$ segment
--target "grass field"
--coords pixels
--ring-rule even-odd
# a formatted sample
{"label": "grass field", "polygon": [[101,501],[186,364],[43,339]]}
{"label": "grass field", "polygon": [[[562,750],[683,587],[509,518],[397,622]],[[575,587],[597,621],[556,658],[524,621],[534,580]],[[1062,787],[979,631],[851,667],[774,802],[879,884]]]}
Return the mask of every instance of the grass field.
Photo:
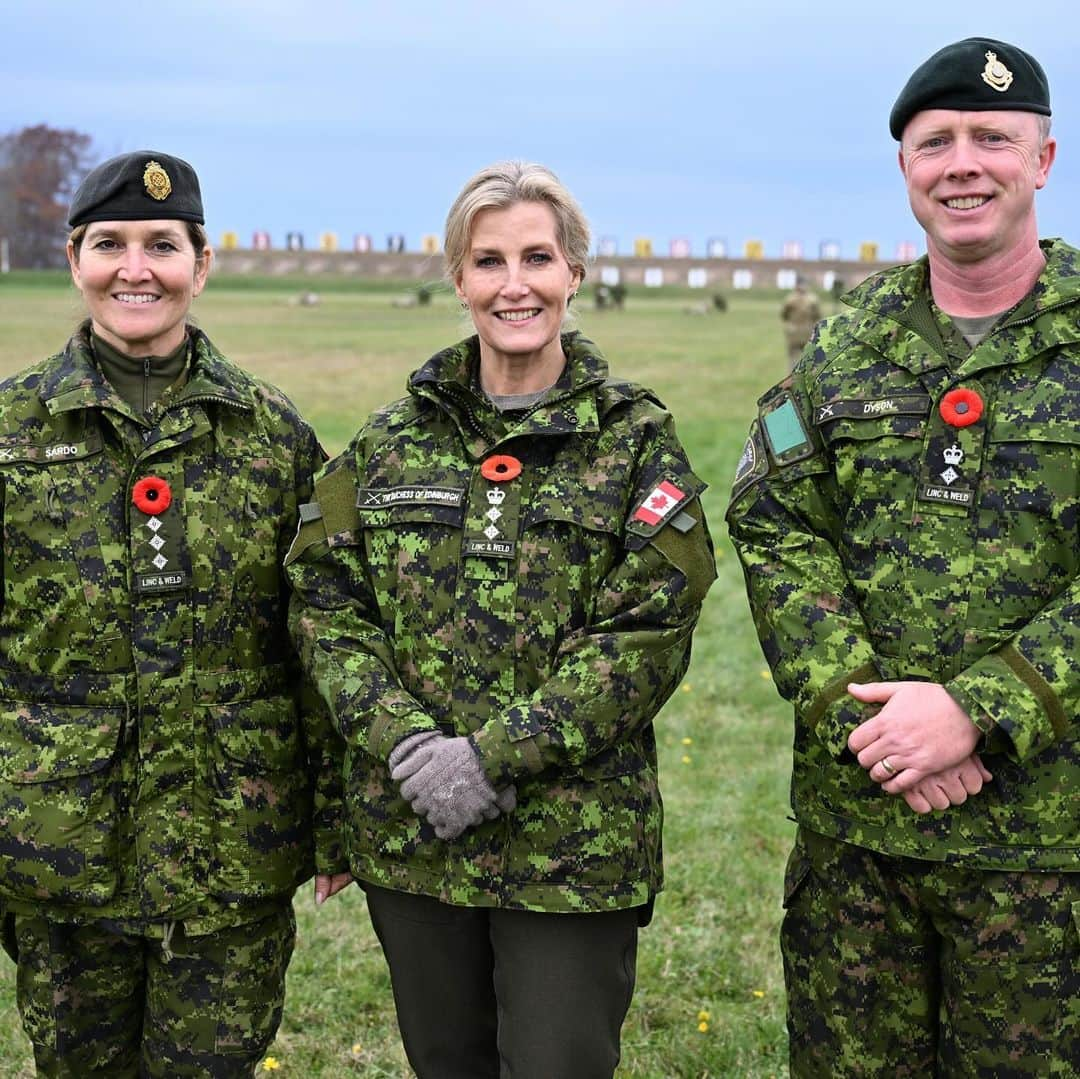
{"label": "grass field", "polygon": [[[712,486],[704,498],[718,552],[719,578],[706,602],[687,679],[657,721],[666,812],[665,847],[667,882],[652,924],[641,936],[637,992],[624,1029],[622,1078],[649,1079],[786,1076],[782,978],[777,941],[783,866],[793,829],[786,815],[791,732],[787,707],[776,697],[752,632],[739,571],[722,526],[726,499],[755,398],[784,373],[784,351],[776,294],[733,294],[727,313],[688,314],[702,294],[661,290],[631,293],[625,312],[593,312],[585,290],[578,326],[602,347],[615,374],[651,385],[673,412],[696,472]],[[406,375],[436,350],[465,334],[453,295],[441,291],[428,308],[392,307],[393,289],[340,282],[245,282],[213,277],[195,310],[197,319],[227,356],[284,388],[314,425],[329,452],[339,451],[371,408],[402,395]],[[285,1015],[267,1074],[322,1079],[350,1076],[407,1077],[410,1073],[399,1044],[385,967],[358,889],[350,889],[316,912],[306,886],[296,900],[301,934],[290,970]],[[82,314],[79,296],[60,277],[0,277],[0,377],[59,350]],[[14,968],[0,954],[0,1079],[33,1076],[32,1062],[14,1004]],[[300,289],[315,287],[322,297],[317,307],[295,304]]]}

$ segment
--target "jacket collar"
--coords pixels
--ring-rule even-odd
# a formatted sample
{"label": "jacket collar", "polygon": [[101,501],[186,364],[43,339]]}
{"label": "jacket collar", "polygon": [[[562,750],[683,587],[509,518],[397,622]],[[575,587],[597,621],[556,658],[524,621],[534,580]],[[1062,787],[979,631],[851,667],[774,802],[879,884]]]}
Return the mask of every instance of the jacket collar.
{"label": "jacket collar", "polygon": [[[39,388],[39,396],[51,415],[84,408],[106,408],[127,412],[126,407],[104,377],[94,361],[90,340],[90,322],[86,321],[81,325],[45,376]],[[191,376],[175,398],[174,404],[211,397],[241,407],[253,407],[250,387],[236,385],[235,373],[201,330],[190,329],[193,352]]]}
{"label": "jacket collar", "polygon": [[562,334],[561,341],[567,363],[555,387],[547,399],[510,423],[494,408],[479,388],[479,338],[474,336],[436,354],[409,379],[408,389],[414,396],[431,401],[452,418],[474,457],[479,458],[509,438],[596,433],[599,429],[596,395],[591,391],[603,384],[608,372],[607,362],[595,344],[578,332]]}
{"label": "jacket collar", "polygon": [[[842,297],[845,303],[870,314],[870,319],[855,320],[854,333],[859,340],[887,354],[893,361],[916,374],[944,365],[948,357],[929,308],[929,268],[927,256],[918,260],[874,275]],[[982,369],[1029,361],[1034,353],[1031,349],[1015,350],[997,335],[1002,331],[1031,323],[1037,331],[1032,342],[1037,351],[1080,340],[1080,329],[1075,318],[1054,318],[1054,311],[1080,301],[1080,252],[1057,239],[1040,242],[1048,262],[1029,294],[1000,322],[963,363],[957,372],[968,376]]]}

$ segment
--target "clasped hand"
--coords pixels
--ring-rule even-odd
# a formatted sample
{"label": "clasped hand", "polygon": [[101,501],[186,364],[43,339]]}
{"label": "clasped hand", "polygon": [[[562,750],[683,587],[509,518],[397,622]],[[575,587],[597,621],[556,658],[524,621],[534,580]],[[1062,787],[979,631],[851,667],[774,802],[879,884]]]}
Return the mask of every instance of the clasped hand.
{"label": "clasped hand", "polygon": [[391,754],[391,778],[400,784],[401,794],[419,816],[426,817],[438,837],[445,840],[454,839],[468,828],[512,810],[516,805],[516,790],[512,785],[499,792],[495,791],[483,771],[477,754],[467,737],[447,737],[438,733],[415,735],[399,747],[405,752]]}
{"label": "clasped hand", "polygon": [[969,716],[941,685],[925,681],[850,683],[847,691],[860,702],[882,704],[880,711],[853,730],[847,744],[869,776],[891,795],[901,795],[915,812],[924,813],[962,803],[971,795],[977,794],[992,777],[974,751],[982,735]]}

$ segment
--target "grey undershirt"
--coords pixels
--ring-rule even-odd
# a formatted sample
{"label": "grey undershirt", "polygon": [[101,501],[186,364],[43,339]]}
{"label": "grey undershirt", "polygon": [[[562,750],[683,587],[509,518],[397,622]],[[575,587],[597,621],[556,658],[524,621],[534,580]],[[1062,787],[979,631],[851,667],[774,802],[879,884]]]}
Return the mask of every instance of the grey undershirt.
{"label": "grey undershirt", "polygon": [[1005,312],[999,312],[987,316],[973,317],[962,317],[953,315],[949,316],[954,324],[969,346],[973,349],[984,339],[996,322]]}
{"label": "grey undershirt", "polygon": [[530,408],[542,401],[555,384],[537,391],[521,394],[499,395],[490,393],[486,394],[490,402],[499,412],[518,411]]}

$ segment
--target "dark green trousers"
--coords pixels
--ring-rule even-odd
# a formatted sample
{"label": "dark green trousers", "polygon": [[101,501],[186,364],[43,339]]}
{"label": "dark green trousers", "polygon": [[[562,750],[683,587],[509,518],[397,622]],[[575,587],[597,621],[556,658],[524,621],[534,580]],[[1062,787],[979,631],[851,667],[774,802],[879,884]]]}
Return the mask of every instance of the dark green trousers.
{"label": "dark green trousers", "polygon": [[93,924],[83,926],[16,914],[15,931],[18,946],[17,999],[26,1032],[33,1046],[38,1076],[60,1079],[163,1077],[174,1079],[234,1079],[251,1076],[278,1029],[284,999],[285,973],[295,940],[295,921],[290,903],[269,917],[203,936],[188,937],[178,925],[165,948],[162,940],[116,932]]}
{"label": "dark green trousers", "polygon": [[408,1058],[419,1079],[610,1079],[620,1058],[620,1031],[634,990],[639,910],[581,914],[550,914],[487,908],[457,908],[432,899],[365,885],[370,915],[390,968],[399,1026]]}
{"label": "dark green trousers", "polygon": [[788,864],[782,944],[787,990],[792,1079],[834,1079],[839,1076],[872,1079],[1020,1079],[1024,1077],[1080,1077],[1080,873],[988,871],[883,855],[801,830]]}

